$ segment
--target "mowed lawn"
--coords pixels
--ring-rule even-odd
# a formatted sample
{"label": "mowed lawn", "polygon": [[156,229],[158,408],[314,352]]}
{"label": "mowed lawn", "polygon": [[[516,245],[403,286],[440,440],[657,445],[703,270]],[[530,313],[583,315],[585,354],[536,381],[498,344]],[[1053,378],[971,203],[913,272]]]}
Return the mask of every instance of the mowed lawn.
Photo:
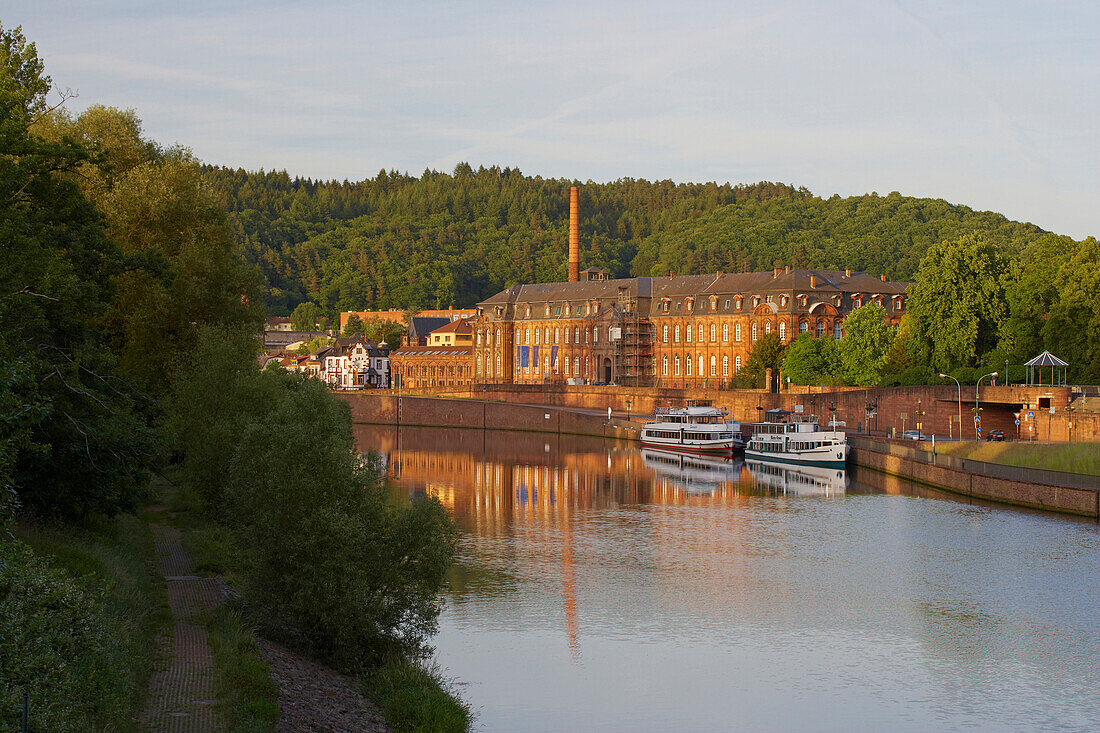
{"label": "mowed lawn", "polygon": [[1019,443],[1013,442],[989,443],[984,442],[937,443],[937,452],[947,453],[957,457],[1004,464],[1088,474],[1100,474],[1100,443],[1093,442],[1063,443]]}

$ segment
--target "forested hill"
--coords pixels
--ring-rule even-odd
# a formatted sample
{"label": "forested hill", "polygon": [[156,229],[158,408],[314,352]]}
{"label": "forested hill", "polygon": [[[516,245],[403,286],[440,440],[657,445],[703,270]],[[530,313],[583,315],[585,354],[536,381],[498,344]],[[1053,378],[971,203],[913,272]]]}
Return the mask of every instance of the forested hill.
{"label": "forested hill", "polygon": [[[274,314],[286,314],[302,301],[315,301],[325,312],[396,307],[468,306],[516,282],[565,280],[569,187],[577,182],[526,176],[514,168],[473,168],[461,163],[451,175],[427,170],[420,178],[386,171],[361,182],[317,182],[271,173],[205,167],[204,172],[234,219],[248,259],[260,267],[266,281],[268,304]],[[618,276],[766,269],[778,265],[840,269],[848,266],[902,280],[911,278],[928,246],[977,231],[1012,254],[1044,233],[1038,227],[934,199],[917,199],[896,194],[822,199],[801,188],[766,182],[749,185],[685,184],[626,179],[608,184],[580,184],[582,266],[602,266]]]}

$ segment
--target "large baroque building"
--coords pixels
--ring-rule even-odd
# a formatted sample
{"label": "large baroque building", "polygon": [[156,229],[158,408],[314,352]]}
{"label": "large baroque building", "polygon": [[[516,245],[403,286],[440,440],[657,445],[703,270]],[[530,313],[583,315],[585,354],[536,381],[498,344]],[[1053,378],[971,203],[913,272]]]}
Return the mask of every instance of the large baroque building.
{"label": "large baroque building", "polygon": [[906,308],[906,285],[860,272],[776,269],[770,272],[609,279],[606,272],[591,268],[579,273],[575,282],[516,285],[478,304],[474,321],[474,383],[534,384],[559,382],[679,387],[719,387],[728,385],[747,360],[757,339],[773,332],[786,344],[805,331],[819,338],[840,338],[844,316],[869,302],[883,305],[889,323],[898,324]]}

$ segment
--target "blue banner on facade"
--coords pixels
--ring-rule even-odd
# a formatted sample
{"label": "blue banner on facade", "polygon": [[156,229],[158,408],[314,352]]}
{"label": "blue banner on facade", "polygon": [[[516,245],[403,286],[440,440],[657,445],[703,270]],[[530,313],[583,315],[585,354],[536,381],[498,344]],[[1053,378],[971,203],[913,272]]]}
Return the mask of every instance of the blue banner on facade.
{"label": "blue banner on facade", "polygon": [[551,347],[551,368],[557,369],[558,365],[558,349],[559,347],[555,345]]}
{"label": "blue banner on facade", "polygon": [[529,365],[529,347],[525,346],[518,346],[518,358],[521,368],[527,368]]}
{"label": "blue banner on facade", "polygon": [[533,352],[532,359],[532,364],[537,370],[539,367],[539,345],[531,347]]}

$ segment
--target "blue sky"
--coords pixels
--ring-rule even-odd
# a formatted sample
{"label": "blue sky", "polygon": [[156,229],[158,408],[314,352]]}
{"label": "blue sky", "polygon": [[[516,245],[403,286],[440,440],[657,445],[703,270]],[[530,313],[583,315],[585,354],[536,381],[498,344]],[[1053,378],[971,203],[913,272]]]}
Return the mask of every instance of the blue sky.
{"label": "blue sky", "polygon": [[1100,3],[859,0],[844,2],[436,2],[57,2],[0,3],[0,23],[20,26],[36,44],[56,85],[80,93],[69,105],[74,112],[95,103],[135,108],[152,139],[187,146],[206,162],[325,178],[363,179],[383,168],[419,173],[426,167],[450,171],[457,162],[518,167],[526,174],[605,182],[625,177],[687,181],[781,181],[807,187],[819,195],[899,192],[994,210],[1079,239],[1100,231]]}

